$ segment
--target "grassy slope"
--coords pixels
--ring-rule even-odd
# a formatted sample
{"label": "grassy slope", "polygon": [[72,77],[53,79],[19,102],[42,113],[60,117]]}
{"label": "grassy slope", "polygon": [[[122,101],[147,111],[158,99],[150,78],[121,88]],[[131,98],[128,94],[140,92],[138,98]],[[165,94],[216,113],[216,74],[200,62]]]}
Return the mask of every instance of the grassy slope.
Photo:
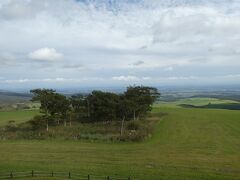
{"label": "grassy slope", "polygon": [[152,139],[148,141],[140,143],[117,143],[87,142],[59,141],[55,142],[47,141],[32,141],[0,142],[0,168],[2,171],[19,170],[28,170],[35,169],[39,170],[74,171],[97,174],[126,176],[130,175],[139,179],[158,179],[163,176],[166,179],[181,179],[184,177],[202,179],[204,177],[211,179],[224,179],[223,175],[236,176],[240,177],[240,173],[234,171],[240,169],[240,112],[238,111],[206,109],[187,109],[163,106],[156,106],[153,111],[154,116],[156,119],[159,112],[165,112],[169,114],[163,117],[156,128],[156,132]]}
{"label": "grassy slope", "polygon": [[5,125],[10,121],[13,121],[11,120],[18,122],[16,123],[21,123],[25,121],[30,120],[31,118],[39,113],[39,110],[20,110],[18,111],[4,111],[0,112],[0,126],[4,126]]}

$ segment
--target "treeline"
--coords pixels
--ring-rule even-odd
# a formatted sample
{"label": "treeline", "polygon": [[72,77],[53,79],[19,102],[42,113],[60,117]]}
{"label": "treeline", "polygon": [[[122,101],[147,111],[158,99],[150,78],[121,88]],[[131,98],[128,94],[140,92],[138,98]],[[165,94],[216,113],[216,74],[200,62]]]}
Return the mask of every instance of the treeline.
{"label": "treeline", "polygon": [[129,86],[124,93],[120,94],[113,93],[109,92],[97,91],[93,91],[89,94],[85,95],[81,94],[74,95],[70,97],[58,93],[54,90],[50,89],[35,89],[30,91],[33,95],[32,101],[40,102],[41,105],[40,108],[42,115],[34,118],[31,122],[33,126],[37,127],[41,126],[45,126],[48,132],[49,125],[54,124],[62,124],[65,126],[72,126],[72,121],[97,122],[117,121],[121,121],[123,127],[124,121],[135,120],[144,117],[151,109],[153,104],[158,98],[160,94],[156,88],[143,86]]}

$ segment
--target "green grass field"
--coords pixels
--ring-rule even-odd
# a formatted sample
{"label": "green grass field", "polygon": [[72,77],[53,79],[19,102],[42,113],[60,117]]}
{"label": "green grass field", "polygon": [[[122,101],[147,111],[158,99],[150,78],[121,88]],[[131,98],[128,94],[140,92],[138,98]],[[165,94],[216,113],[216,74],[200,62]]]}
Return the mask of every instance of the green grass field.
{"label": "green grass field", "polygon": [[182,99],[176,102],[178,104],[187,104],[199,106],[208,104],[209,103],[214,104],[218,104],[233,103],[237,103],[237,101],[229,100],[225,100],[213,98],[184,98],[186,99]]}
{"label": "green grass field", "polygon": [[10,121],[15,121],[17,123],[21,123],[29,120],[33,117],[39,113],[39,110],[21,110],[17,111],[1,111],[0,114],[0,126],[4,126],[5,125]]}
{"label": "green grass field", "polygon": [[237,101],[231,100],[227,100],[212,98],[185,98],[178,100],[174,102],[166,102],[160,101],[159,104],[162,105],[166,106],[167,107],[179,107],[180,104],[187,104],[197,106],[203,106],[209,104],[209,103],[214,104],[225,104],[236,103],[240,103]]}
{"label": "green grass field", "polygon": [[199,109],[183,108],[164,104],[155,106],[152,112],[152,118],[156,119],[159,118],[159,112],[169,114],[160,118],[153,137],[146,141],[139,143],[98,142],[82,141],[2,141],[0,144],[0,169],[5,172],[27,170],[61,171],[66,172],[70,171],[85,174],[110,175],[126,177],[130,175],[135,179],[157,179],[233,179],[240,178],[240,111],[223,110],[213,109]]}

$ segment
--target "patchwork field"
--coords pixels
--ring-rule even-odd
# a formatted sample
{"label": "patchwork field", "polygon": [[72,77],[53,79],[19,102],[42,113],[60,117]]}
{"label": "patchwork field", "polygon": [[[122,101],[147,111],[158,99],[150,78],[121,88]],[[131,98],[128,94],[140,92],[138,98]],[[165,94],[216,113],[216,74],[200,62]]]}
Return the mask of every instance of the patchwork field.
{"label": "patchwork field", "polygon": [[[149,120],[154,119],[159,119],[159,123],[156,127],[153,137],[146,141],[139,143],[132,143],[76,141],[2,141],[0,144],[0,167],[1,171],[13,171],[30,170],[34,169],[39,170],[50,171],[79,172],[83,174],[89,174],[121,176],[130,176],[136,179],[194,179],[235,179],[240,178],[240,111],[209,109],[200,109],[182,108],[170,105],[162,104],[164,105],[156,105]],[[167,115],[160,118],[159,113],[167,113]],[[33,114],[27,116],[27,118],[37,112],[32,112]],[[3,119],[2,111],[0,117]]]}
{"label": "patchwork field", "polygon": [[202,106],[210,104],[216,105],[231,104],[239,104],[239,101],[231,100],[226,100],[214,98],[185,98],[172,102],[168,102],[160,101],[159,104],[166,107],[180,107],[181,104],[184,104],[196,106]]}

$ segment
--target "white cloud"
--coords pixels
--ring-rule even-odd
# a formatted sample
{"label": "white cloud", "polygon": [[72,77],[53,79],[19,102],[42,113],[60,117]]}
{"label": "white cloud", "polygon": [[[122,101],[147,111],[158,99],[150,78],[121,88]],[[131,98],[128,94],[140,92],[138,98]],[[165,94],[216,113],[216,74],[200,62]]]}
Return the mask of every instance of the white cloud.
{"label": "white cloud", "polygon": [[171,76],[173,77],[169,77],[166,79],[173,80],[196,80],[201,78],[194,76],[184,76],[186,77],[180,76]]}
{"label": "white cloud", "polygon": [[[10,84],[14,84],[18,83],[16,84],[31,83],[74,83],[88,81],[94,80],[95,81],[102,81],[103,79],[98,77],[82,78],[63,78],[58,77],[56,78],[51,78],[35,79],[31,79],[27,78],[21,79],[9,79],[7,80],[3,79],[3,82]],[[0,79],[1,81],[1,77]]]}
{"label": "white cloud", "polygon": [[111,78],[114,80],[123,81],[132,81],[139,80],[139,78],[135,76],[116,76]]}
{"label": "white cloud", "polygon": [[56,49],[52,48],[43,48],[39,49],[30,53],[28,54],[30,55],[28,55],[30,59],[37,60],[49,61],[53,61],[60,60],[63,56],[62,54],[56,51]]}
{"label": "white cloud", "polygon": [[[222,76],[226,74],[238,74],[240,66],[240,36],[239,32],[240,28],[240,2],[236,0],[221,0],[144,0],[131,2],[128,0],[116,1],[116,6],[109,7],[107,1],[90,1],[86,2],[71,0],[60,0],[56,1],[48,0],[35,1],[27,0],[0,0],[0,52],[1,70],[0,75],[9,79],[16,79],[22,76],[23,82],[34,75],[36,79],[47,79],[51,77],[62,77],[69,80],[78,77],[83,77],[97,84],[102,85],[90,77],[99,77],[121,83],[125,81],[136,81],[149,82],[149,78],[142,77],[149,77],[153,80],[159,77],[171,76],[187,81],[187,77],[193,76],[198,77],[205,76],[212,77],[217,75]],[[51,63],[51,66],[43,61],[51,62],[63,59],[64,55],[64,60],[57,63]],[[26,54],[29,58],[37,61],[26,60]],[[167,79],[172,83],[171,78]],[[141,77],[137,77],[140,73]]]}
{"label": "white cloud", "polygon": [[149,77],[142,77],[143,80],[151,80],[153,78]]}
{"label": "white cloud", "polygon": [[138,82],[143,81],[147,81],[153,79],[150,77],[146,77],[148,76],[140,77],[134,76],[128,75],[130,76],[116,76],[112,77],[112,80],[123,81],[134,81]]}

